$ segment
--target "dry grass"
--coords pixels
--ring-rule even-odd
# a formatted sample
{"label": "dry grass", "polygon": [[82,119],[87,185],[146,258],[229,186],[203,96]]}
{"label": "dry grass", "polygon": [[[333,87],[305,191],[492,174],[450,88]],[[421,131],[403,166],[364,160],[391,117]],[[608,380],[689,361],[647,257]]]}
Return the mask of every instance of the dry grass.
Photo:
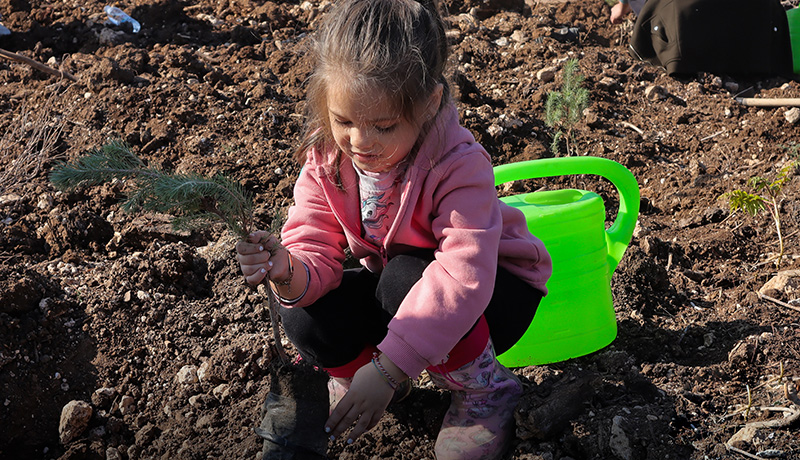
{"label": "dry grass", "polygon": [[55,147],[61,135],[65,118],[59,114],[54,114],[52,110],[53,103],[60,94],[62,89],[61,85],[54,85],[53,92],[48,98],[45,104],[37,107],[30,107],[26,104],[18,111],[19,115],[12,121],[0,140],[0,196],[18,191],[23,185],[39,175],[46,164],[57,158]]}

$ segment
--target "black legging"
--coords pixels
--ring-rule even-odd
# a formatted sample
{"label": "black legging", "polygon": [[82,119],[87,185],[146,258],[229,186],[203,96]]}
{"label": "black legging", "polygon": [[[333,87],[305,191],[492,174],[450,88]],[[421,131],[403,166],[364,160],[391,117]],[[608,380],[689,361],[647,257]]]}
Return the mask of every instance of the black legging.
{"label": "black legging", "polygon": [[[420,279],[424,270],[433,259],[433,251],[417,251],[392,258],[379,276],[362,268],[345,270],[340,286],[330,292],[311,305],[303,308],[281,308],[280,313],[286,334],[299,351],[304,360],[325,368],[332,368],[342,366],[356,359],[367,344],[378,345],[387,334],[387,326],[412,286]],[[499,266],[493,295],[484,313],[497,355],[501,354],[515,344],[528,328],[542,297],[542,293]]]}

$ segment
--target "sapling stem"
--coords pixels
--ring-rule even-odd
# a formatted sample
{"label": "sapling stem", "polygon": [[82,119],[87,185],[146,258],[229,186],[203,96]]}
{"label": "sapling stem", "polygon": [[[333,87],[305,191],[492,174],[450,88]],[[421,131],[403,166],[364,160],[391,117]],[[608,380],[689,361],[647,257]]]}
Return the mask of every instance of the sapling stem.
{"label": "sapling stem", "polygon": [[[780,267],[785,251],[781,225],[780,209],[782,189],[791,178],[791,174],[800,164],[800,160],[794,159],[785,164],[779,171],[775,179],[771,181],[763,177],[755,176],[750,178],[747,183],[753,188],[754,194],[741,190],[733,190],[725,193],[720,197],[728,199],[731,211],[743,210],[754,216],[766,207],[775,224],[779,243],[779,252],[776,258],[776,267]],[[763,192],[763,196],[757,193]]]}

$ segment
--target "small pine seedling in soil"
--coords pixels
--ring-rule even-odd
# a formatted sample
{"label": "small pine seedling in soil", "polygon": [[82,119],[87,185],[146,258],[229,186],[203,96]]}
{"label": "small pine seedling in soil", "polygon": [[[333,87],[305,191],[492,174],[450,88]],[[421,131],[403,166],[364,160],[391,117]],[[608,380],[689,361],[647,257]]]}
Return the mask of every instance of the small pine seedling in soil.
{"label": "small pine seedling in soil", "polygon": [[128,145],[120,141],[113,141],[68,163],[60,163],[51,171],[50,180],[58,189],[65,190],[98,185],[114,180],[133,181],[127,199],[121,207],[127,212],[147,211],[171,214],[173,227],[180,230],[190,230],[211,222],[224,222],[229,230],[241,238],[253,231],[253,198],[239,183],[219,174],[211,178],[191,173],[177,174],[146,167],[142,161],[132,153]]}
{"label": "small pine seedling in soil", "polygon": [[[57,188],[64,190],[97,185],[115,180],[130,181],[127,200],[123,204],[123,210],[133,212],[141,210],[171,214],[173,228],[188,230],[210,222],[224,222],[230,231],[243,239],[254,230],[252,197],[239,183],[221,175],[206,177],[193,173],[175,174],[148,167],[132,153],[128,145],[119,141],[113,141],[68,163],[60,163],[51,171],[50,179]],[[272,379],[272,390],[264,403],[261,426],[255,430],[264,439],[262,459],[290,459],[297,460],[326,458],[327,438],[322,427],[328,416],[327,374],[304,362],[291,366],[281,344],[276,302],[270,292],[265,292],[268,299],[276,350],[280,359],[271,361],[269,368]],[[272,219],[272,233],[279,234],[279,226],[283,217],[279,212]]]}
{"label": "small pine seedling in soil", "polygon": [[785,164],[778,172],[774,180],[758,176],[751,177],[748,181],[753,193],[738,189],[724,193],[721,197],[728,200],[731,211],[734,212],[742,210],[754,216],[764,209],[768,209],[776,227],[779,244],[779,252],[776,258],[776,267],[780,266],[784,253],[784,245],[781,225],[780,212],[781,198],[783,188],[789,181],[793,172],[800,164],[800,160],[795,158]]}
{"label": "small pine seedling in soil", "polygon": [[561,138],[565,140],[567,155],[571,156],[574,142],[574,131],[575,127],[582,117],[584,110],[589,106],[589,91],[581,86],[585,78],[579,71],[578,59],[570,59],[565,62],[563,73],[563,83],[561,91],[549,91],[545,106],[545,124],[555,130],[550,148],[553,155],[558,157]]}

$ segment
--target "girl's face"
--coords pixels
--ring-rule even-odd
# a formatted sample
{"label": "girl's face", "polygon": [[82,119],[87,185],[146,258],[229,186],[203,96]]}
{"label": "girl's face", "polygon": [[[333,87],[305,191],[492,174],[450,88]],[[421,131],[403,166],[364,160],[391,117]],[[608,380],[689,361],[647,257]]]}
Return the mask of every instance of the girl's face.
{"label": "girl's face", "polygon": [[[329,85],[327,93],[327,102],[332,133],[337,146],[362,170],[370,172],[385,172],[391,170],[407,157],[420,135],[422,123],[414,123],[406,119],[393,109],[384,93],[376,90],[358,94],[358,97],[353,97],[351,91],[342,90],[342,85]],[[420,115],[424,116],[430,110],[424,110]]]}

